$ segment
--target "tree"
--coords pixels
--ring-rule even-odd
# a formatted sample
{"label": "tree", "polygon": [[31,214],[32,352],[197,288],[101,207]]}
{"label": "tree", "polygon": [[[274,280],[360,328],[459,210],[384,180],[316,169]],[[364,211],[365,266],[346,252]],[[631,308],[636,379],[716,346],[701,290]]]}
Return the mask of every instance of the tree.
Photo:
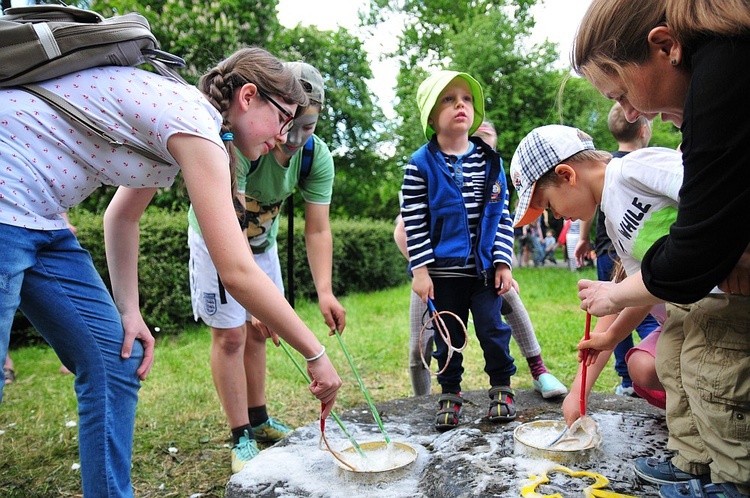
{"label": "tree", "polygon": [[162,49],[183,57],[187,62],[187,67],[180,71],[181,75],[192,83],[196,83],[199,77],[217,62],[243,46],[253,45],[266,47],[281,29],[276,12],[278,0],[213,0],[208,2],[201,0],[106,0],[94,0],[92,8],[106,15],[129,12],[139,12],[147,18],[156,37],[159,41]]}
{"label": "tree", "polygon": [[613,102],[605,98],[585,79],[576,77],[571,77],[563,83],[560,94],[560,101],[561,107],[559,117],[559,123],[576,127],[591,135],[597,148],[603,150],[617,150],[617,144],[608,129],[607,118]]}
{"label": "tree", "polygon": [[509,163],[516,146],[528,131],[537,126],[554,122],[557,89],[565,73],[553,67],[558,58],[557,50],[552,44],[544,43],[536,47],[527,47],[524,42],[533,24],[524,10],[513,17],[507,15],[503,9],[492,9],[485,15],[478,15],[467,21],[464,29],[451,37],[452,57],[464,70],[477,78],[484,88],[486,117],[496,125],[498,136],[497,148],[505,162]]}
{"label": "tree", "polygon": [[398,48],[393,55],[399,59],[401,67],[398,82],[396,111],[402,119],[396,129],[398,159],[404,163],[412,152],[424,143],[415,96],[419,84],[427,74],[438,68],[448,68],[468,72],[481,83],[485,92],[487,115],[498,128],[498,148],[505,159],[509,160],[518,141],[529,128],[548,121],[554,109],[556,87],[562,77],[561,72],[551,67],[558,57],[555,47],[547,43],[529,49],[527,40],[534,23],[529,11],[536,0],[502,1],[482,0],[460,3],[447,0],[403,0],[395,3],[384,0],[373,0],[374,7],[366,21],[372,29],[391,16],[398,15],[404,19],[405,25]]}
{"label": "tree", "polygon": [[333,31],[321,31],[314,27],[297,26],[287,30],[283,30],[275,37],[270,50],[287,60],[302,60],[316,67],[324,77],[326,103],[315,133],[325,140],[333,150],[341,151],[347,149],[371,149],[380,141],[380,135],[376,128],[376,123],[384,121],[383,113],[374,103],[374,96],[365,82],[373,76],[362,41],[343,28]]}
{"label": "tree", "polygon": [[[371,215],[379,211],[380,202],[376,193],[388,190],[376,184],[383,182],[384,176],[374,174],[383,170],[381,157],[375,152],[386,133],[382,111],[374,104],[374,97],[365,82],[373,77],[361,39],[341,28],[336,31],[321,31],[316,28],[299,26],[287,30],[277,20],[277,0],[256,1],[236,0],[205,2],[194,0],[113,0],[93,5],[106,15],[135,11],[142,13],[149,21],[162,49],[186,58],[188,66],[179,72],[193,84],[211,66],[242,46],[259,45],[285,60],[303,60],[318,68],[324,77],[327,101],[316,132],[331,147],[337,168],[335,195],[332,212],[345,216]],[[174,187],[160,192],[153,201],[156,206],[182,210],[187,204],[186,192],[178,179]],[[86,204],[101,211],[108,201],[109,194],[91,198]]]}

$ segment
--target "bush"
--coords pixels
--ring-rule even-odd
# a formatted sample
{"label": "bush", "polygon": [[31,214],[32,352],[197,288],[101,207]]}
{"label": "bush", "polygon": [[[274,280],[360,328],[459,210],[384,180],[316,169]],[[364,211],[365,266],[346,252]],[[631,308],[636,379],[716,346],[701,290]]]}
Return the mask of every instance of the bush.
{"label": "bush", "polygon": [[[334,244],[333,253],[333,293],[338,297],[353,292],[366,292],[383,289],[399,285],[408,280],[406,269],[406,261],[397,248],[393,239],[393,223],[374,220],[358,220],[339,219],[330,221]],[[297,218],[294,223],[294,241],[293,245],[295,296],[314,299],[316,295],[313,279],[310,272],[304,240],[304,220]],[[282,270],[286,282],[287,246],[287,219],[281,218],[277,242]]]}
{"label": "bush", "polygon": [[[186,213],[149,208],[141,220],[139,267],[139,291],[143,316],[150,327],[159,327],[162,333],[177,333],[194,321],[190,299]],[[393,241],[393,224],[381,221],[331,220],[334,245],[333,268],[333,290],[337,298],[351,292],[368,292],[402,284],[407,280],[406,263]],[[70,215],[71,221],[78,229],[78,237],[82,246],[88,250],[106,285],[110,286],[103,240],[102,217],[83,210],[74,210]],[[295,219],[293,245],[295,296],[315,299],[316,294],[308,263],[304,240],[304,219]],[[279,253],[283,276],[286,281],[287,241],[287,218],[281,217],[278,237]],[[23,320],[18,320],[19,326],[14,329],[14,340],[24,342],[34,332],[22,328]]]}
{"label": "bush", "polygon": [[[169,212],[165,210],[149,208],[141,219],[139,265],[139,288],[141,308],[144,319],[150,327],[159,327],[162,332],[173,333],[182,329],[187,324],[193,322],[188,271],[189,252],[187,242],[187,216],[185,212]],[[78,237],[82,246],[90,252],[95,265],[106,285],[110,288],[110,283],[103,241],[102,216],[84,211],[71,212],[71,221],[78,229]]]}

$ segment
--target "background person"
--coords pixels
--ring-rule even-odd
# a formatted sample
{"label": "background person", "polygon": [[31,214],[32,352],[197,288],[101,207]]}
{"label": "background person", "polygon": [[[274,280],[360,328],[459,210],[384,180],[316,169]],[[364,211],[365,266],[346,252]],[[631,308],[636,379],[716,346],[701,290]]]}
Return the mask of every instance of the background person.
{"label": "background person", "polygon": [[574,253],[581,235],[581,220],[570,220],[570,221],[566,235],[565,247],[569,270],[574,271],[584,267],[585,261],[584,259],[579,264]]}
{"label": "background person", "polygon": [[557,239],[554,234],[554,231],[550,229],[546,230],[546,235],[543,240],[543,244],[545,253],[545,257],[544,261],[550,261],[554,265],[556,265],[556,260],[555,253],[557,246]]}

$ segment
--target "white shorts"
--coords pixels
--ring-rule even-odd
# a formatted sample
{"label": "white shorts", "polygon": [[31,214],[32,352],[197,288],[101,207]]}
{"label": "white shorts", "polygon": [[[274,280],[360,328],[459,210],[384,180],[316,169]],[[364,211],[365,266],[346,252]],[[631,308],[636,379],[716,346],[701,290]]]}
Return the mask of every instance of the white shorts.
{"label": "white shorts", "polygon": [[[251,319],[251,314],[244,309],[224,288],[220,281],[217,271],[209,255],[203,237],[189,226],[188,231],[188,242],[190,254],[189,269],[192,307],[195,320],[201,319],[207,326],[223,329],[239,327]],[[275,244],[267,252],[254,255],[255,262],[271,279],[283,294],[284,290],[277,248]]]}

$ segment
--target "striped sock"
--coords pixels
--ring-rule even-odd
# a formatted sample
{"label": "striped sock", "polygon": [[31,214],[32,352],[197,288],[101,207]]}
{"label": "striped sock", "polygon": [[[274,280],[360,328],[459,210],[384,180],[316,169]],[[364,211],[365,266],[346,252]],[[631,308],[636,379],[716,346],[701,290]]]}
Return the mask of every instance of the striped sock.
{"label": "striped sock", "polygon": [[541,355],[542,354],[527,358],[526,359],[532,376],[536,381],[540,375],[548,372],[545,365]]}

